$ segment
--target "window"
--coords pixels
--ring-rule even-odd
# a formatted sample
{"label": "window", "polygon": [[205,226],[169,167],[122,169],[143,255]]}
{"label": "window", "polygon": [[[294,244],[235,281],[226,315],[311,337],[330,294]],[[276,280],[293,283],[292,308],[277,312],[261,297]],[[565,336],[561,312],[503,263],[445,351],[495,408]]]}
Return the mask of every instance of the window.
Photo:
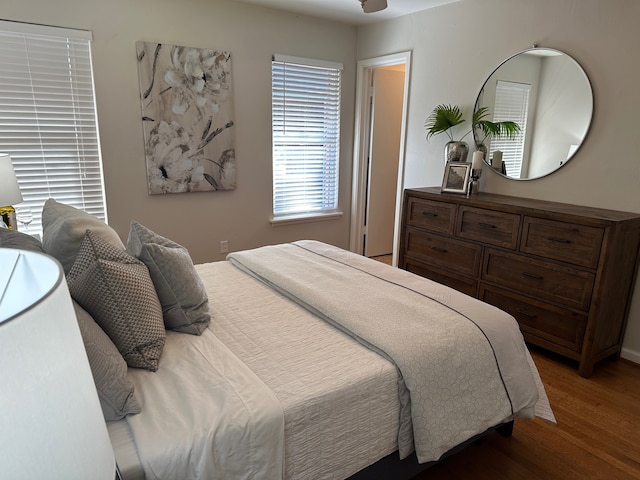
{"label": "window", "polygon": [[272,141],[273,163],[273,209],[274,219],[290,216],[308,216],[337,212],[340,120],[341,64],[276,55],[272,62]]}
{"label": "window", "polygon": [[90,47],[91,36],[90,32],[4,21],[0,21],[0,142],[0,152],[10,154],[24,201],[15,207],[17,211],[27,206],[32,210],[34,218],[29,227],[29,233],[41,233],[41,213],[44,202],[50,197],[106,220],[104,195],[94,95]]}
{"label": "window", "polygon": [[504,137],[492,139],[491,151],[499,150],[503,152],[503,159],[507,175],[514,178],[520,178],[521,174],[525,144],[529,103],[529,92],[532,85],[498,80],[496,88],[496,93],[493,122],[513,121],[521,127],[521,131],[512,139]]}

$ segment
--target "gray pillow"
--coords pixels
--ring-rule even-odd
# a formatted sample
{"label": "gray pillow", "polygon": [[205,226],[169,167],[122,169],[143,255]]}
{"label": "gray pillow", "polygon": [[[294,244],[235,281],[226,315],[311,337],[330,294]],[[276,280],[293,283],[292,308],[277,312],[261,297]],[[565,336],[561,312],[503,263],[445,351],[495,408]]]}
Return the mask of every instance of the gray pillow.
{"label": "gray pillow", "polygon": [[41,253],[44,252],[41,241],[30,235],[14,230],[0,228],[0,247],[5,248],[11,248],[32,251]]}
{"label": "gray pillow", "polygon": [[122,356],[108,336],[93,319],[75,300],[73,303],[78,323],[93,376],[105,420],[110,421],[119,420],[129,414],[138,414],[142,409],[134,395],[134,387],[127,378],[127,365]]}
{"label": "gray pillow", "polygon": [[117,233],[108,225],[98,218],[74,207],[57,202],[54,198],[50,198],[44,203],[42,215],[43,237],[42,244],[45,252],[54,257],[61,263],[65,274],[69,272],[75,260],[76,255],[87,229],[91,229],[95,235],[102,237],[106,241],[123,250],[125,247]]}
{"label": "gray pillow", "polygon": [[131,225],[126,248],[128,252],[143,262],[148,268],[162,307],[165,328],[179,332],[200,335],[207,327],[210,321],[210,314],[206,290],[200,278],[196,272],[191,258],[186,248],[157,234],[151,230],[137,222],[133,221]]}
{"label": "gray pillow", "polygon": [[132,367],[156,371],[166,338],[161,307],[147,268],[143,263],[96,235],[88,229],[81,244],[75,261],[67,277],[70,292],[72,296],[82,307],[86,309],[112,340],[128,365]]}

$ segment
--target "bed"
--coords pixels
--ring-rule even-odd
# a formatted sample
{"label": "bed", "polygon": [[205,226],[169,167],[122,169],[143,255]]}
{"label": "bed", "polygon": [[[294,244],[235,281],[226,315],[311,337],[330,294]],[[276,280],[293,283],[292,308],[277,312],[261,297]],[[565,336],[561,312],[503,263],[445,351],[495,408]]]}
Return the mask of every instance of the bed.
{"label": "bed", "polygon": [[112,228],[89,214],[49,198],[43,208],[43,242],[23,233],[0,228],[0,246],[40,251],[57,259],[63,267],[97,391],[120,471],[125,479],[326,479],[409,478],[415,471],[456,451],[494,428],[509,431],[515,419],[537,416],[555,422],[541,381],[514,319],[498,309],[426,279],[317,241],[302,241],[231,253],[226,260],[194,266],[187,249],[133,221],[126,246]]}
{"label": "bed", "polygon": [[129,368],[127,376],[134,386],[141,412],[107,424],[122,477],[127,480],[214,478],[237,479],[347,479],[382,460],[415,458],[424,465],[434,462],[485,432],[519,418],[539,417],[555,421],[537,371],[514,319],[500,310],[434,282],[320,242],[301,241],[230,254],[225,261],[196,265],[195,269],[207,292],[212,323],[197,336],[168,331],[157,371]]}

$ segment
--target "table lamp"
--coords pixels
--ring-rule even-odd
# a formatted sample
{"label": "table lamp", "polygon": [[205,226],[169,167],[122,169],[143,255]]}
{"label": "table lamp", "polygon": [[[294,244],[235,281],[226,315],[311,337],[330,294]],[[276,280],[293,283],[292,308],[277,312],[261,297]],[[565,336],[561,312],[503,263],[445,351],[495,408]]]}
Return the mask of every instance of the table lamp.
{"label": "table lamp", "polygon": [[115,459],[66,281],[60,264],[53,258],[40,253],[0,247],[0,371],[0,467],[0,477],[13,480],[28,479],[95,479],[114,480],[116,473]]}
{"label": "table lamp", "polygon": [[0,214],[5,225],[10,229],[17,230],[17,225],[15,211],[12,205],[23,202],[23,200],[12,163],[10,155],[6,154],[0,154]]}

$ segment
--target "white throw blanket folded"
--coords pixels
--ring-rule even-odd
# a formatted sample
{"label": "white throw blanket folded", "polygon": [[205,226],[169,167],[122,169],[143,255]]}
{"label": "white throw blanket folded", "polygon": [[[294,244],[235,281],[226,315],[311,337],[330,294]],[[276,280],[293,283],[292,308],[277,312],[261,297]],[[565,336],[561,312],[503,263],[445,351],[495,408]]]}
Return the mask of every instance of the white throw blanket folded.
{"label": "white throw blanket folded", "polygon": [[515,320],[505,312],[448,288],[401,270],[392,268],[328,245],[312,241],[303,241],[230,254],[228,260],[294,300],[393,361],[401,371],[409,398],[399,435],[401,457],[411,454],[411,430],[419,462],[435,461],[453,447],[494,426],[517,417],[533,417],[534,412],[554,422],[546,395]]}

